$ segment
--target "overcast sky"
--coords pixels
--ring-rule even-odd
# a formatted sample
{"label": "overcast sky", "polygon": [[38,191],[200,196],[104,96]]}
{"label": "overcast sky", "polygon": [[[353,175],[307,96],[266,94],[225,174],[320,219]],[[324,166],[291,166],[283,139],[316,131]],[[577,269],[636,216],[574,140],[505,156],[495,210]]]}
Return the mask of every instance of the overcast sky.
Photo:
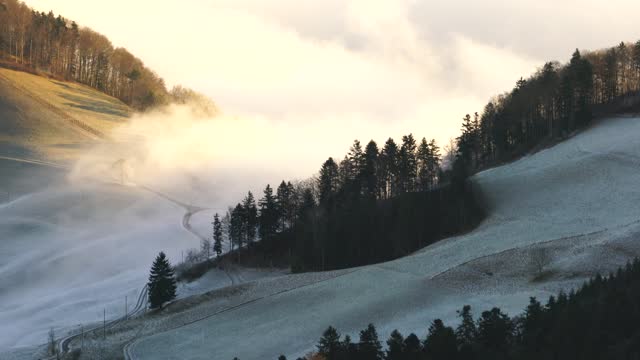
{"label": "overcast sky", "polygon": [[384,141],[389,136],[396,137],[411,132],[418,137],[436,138],[441,144],[457,134],[463,114],[480,111],[490,97],[511,89],[520,76],[527,76],[548,60],[566,61],[574,48],[598,48],[640,38],[640,28],[631,14],[640,13],[640,2],[629,0],[596,1],[588,0],[483,0],[412,1],[404,0],[208,0],[155,1],[131,0],[90,1],[86,0],[27,0],[28,4],[40,10],[52,10],[106,35],[117,46],[124,46],[155,70],[171,85],[180,83],[207,94],[217,102],[226,115],[249,118],[290,131],[291,136],[307,139],[303,144],[320,149],[315,151],[299,149],[295,152],[313,160],[312,168],[318,168],[320,159],[345,154],[353,139]]}

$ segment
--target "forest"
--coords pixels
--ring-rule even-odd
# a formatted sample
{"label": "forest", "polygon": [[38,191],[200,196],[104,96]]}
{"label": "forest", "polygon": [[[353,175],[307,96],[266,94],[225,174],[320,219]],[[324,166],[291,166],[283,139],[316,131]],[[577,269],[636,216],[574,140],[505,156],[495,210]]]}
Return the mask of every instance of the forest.
{"label": "forest", "polygon": [[548,62],[527,79],[520,78],[512,90],[491,99],[482,112],[462,117],[461,133],[444,158],[450,159],[444,165],[440,149],[434,141],[423,140],[418,144],[411,134],[403,137],[400,145],[390,138],[381,148],[372,140],[363,147],[357,139],[343,160],[326,159],[315,178],[295,184],[283,181],[277,188],[277,195],[269,185],[258,204],[251,193],[223,216],[224,232],[237,251],[273,259],[286,258],[293,271],[308,271],[334,269],[385,261],[406,255],[439,239],[471,229],[483,219],[483,212],[479,200],[482,196],[467,178],[478,171],[510,161],[528,153],[556,143],[589,126],[595,117],[639,110],[640,105],[640,40],[634,44],[621,43],[612,48],[582,53],[576,49],[567,64]]}
{"label": "forest", "polygon": [[[603,360],[627,360],[640,358],[640,330],[637,325],[640,320],[640,262],[637,258],[634,262],[605,277],[598,275],[587,282],[580,288],[567,294],[561,292],[556,296],[551,296],[544,305],[532,297],[524,312],[512,318],[496,307],[482,312],[478,318],[474,318],[471,307],[466,305],[458,312],[459,324],[456,328],[448,326],[440,319],[433,320],[426,330],[426,335],[423,339],[412,333],[405,337],[397,330],[392,331],[384,347],[374,325],[370,324],[359,333],[359,340],[353,341],[349,335],[341,336],[335,328],[329,327],[322,335],[316,347],[317,351],[297,360],[527,360],[550,359]],[[283,355],[278,360],[287,360]]]}
{"label": "forest", "polygon": [[637,111],[639,107],[640,75],[640,40],[634,44],[621,43],[616,47],[581,53],[577,48],[566,65],[555,62],[548,62],[527,79],[520,78],[511,91],[491,99],[480,114],[466,115],[463,119],[461,136],[457,140],[458,152],[468,171],[472,172],[512,160],[541,146],[550,145],[589,125],[595,116],[603,116],[617,113]]}
{"label": "forest", "polygon": [[[76,23],[52,12],[47,13],[35,11],[22,2],[15,0],[1,0],[0,5],[0,66],[81,83],[117,98],[137,110],[145,110],[172,102],[183,103],[194,98],[200,105],[209,100],[192,90],[177,86],[168,91],[162,78],[149,68],[138,58],[122,47],[114,47],[108,38],[86,27],[81,27]],[[211,103],[206,105],[213,111],[215,106]]]}
{"label": "forest", "polygon": [[390,137],[380,149],[374,140],[364,146],[356,139],[346,156],[338,162],[329,157],[322,165],[316,178],[294,183],[282,181],[275,190],[268,184],[259,200],[249,191],[243,200],[232,207],[221,217],[215,215],[212,242],[204,240],[201,252],[191,251],[186,261],[193,263],[209,258],[211,246],[219,248],[224,233],[232,245],[232,252],[222,257],[254,264],[257,257],[268,265],[290,266],[294,272],[336,269],[384,261],[404,256],[442,238],[473,228],[484,217],[481,208],[477,203],[471,183],[442,170],[440,149],[434,140],[428,141],[424,138],[419,142],[410,134],[403,137],[399,145]]}

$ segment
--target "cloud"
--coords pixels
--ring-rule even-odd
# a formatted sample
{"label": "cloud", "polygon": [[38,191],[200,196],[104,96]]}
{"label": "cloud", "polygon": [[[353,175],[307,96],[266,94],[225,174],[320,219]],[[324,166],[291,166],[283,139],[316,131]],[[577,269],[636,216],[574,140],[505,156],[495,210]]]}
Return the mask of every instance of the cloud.
{"label": "cloud", "polygon": [[[126,131],[138,134],[137,147],[105,151],[110,155],[118,153],[134,162],[139,176],[149,179],[177,179],[189,174],[201,178],[211,188],[225,184],[235,189],[224,193],[240,197],[247,187],[254,189],[284,178],[305,178],[312,175],[328,156],[343,157],[354,139],[383,141],[410,133],[418,137],[435,138],[441,145],[458,134],[460,120],[465,113],[480,111],[489,97],[512,87],[516,79],[533,71],[542,62],[519,54],[509,48],[486,44],[461,33],[436,34],[428,31],[428,24],[417,24],[412,15],[416,4],[407,0],[388,0],[315,3],[308,7],[286,0],[267,3],[249,0],[201,2],[191,0],[179,4],[162,0],[153,3],[135,2],[124,7],[120,0],[104,10],[103,19],[119,19],[118,25],[96,18],[82,1],[68,0],[59,4],[76,4],[71,15],[111,37],[116,44],[129,47],[171,83],[180,83],[208,94],[219,104],[224,115],[213,119],[193,120],[185,109],[174,108],[167,112],[136,116]],[[138,23],[134,31],[127,25]]]}

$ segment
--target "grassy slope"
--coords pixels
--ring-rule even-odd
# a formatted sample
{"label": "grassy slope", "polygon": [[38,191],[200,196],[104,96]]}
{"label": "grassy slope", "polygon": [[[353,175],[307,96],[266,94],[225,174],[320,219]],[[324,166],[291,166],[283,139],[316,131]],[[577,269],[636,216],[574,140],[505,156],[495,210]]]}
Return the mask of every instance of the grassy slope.
{"label": "grassy slope", "polygon": [[70,163],[85,149],[106,138],[111,129],[125,122],[131,112],[127,106],[118,100],[83,85],[53,80],[31,74],[0,68],[0,156],[16,157],[52,161],[59,163]]}

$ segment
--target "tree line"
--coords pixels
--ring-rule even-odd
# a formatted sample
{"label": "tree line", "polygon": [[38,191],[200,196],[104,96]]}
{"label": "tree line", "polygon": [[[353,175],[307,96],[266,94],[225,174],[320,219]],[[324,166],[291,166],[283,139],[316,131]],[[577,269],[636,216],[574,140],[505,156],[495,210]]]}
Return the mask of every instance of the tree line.
{"label": "tree line", "polygon": [[[201,104],[205,98],[191,90],[178,87],[168,91],[162,78],[126,49],[121,47],[114,47],[108,38],[86,27],[81,27],[76,23],[52,12],[37,12],[18,0],[3,0],[0,4],[0,59],[5,58],[0,64],[22,70],[41,71],[62,79],[75,81],[89,86],[116,98],[138,110],[143,110],[171,102],[183,102],[185,97],[194,98]],[[208,104],[212,109],[214,105]]]}
{"label": "tree line", "polygon": [[[437,319],[431,322],[423,339],[412,333],[405,337],[396,329],[391,333],[384,349],[374,325],[370,324],[360,332],[358,341],[353,341],[349,335],[342,337],[335,328],[329,327],[322,335],[316,347],[317,351],[297,360],[534,360],[542,359],[623,360],[640,358],[640,308],[637,303],[640,298],[640,261],[636,260],[606,277],[598,275],[585,283],[578,290],[551,296],[544,306],[535,298],[531,298],[524,312],[512,318],[496,307],[482,313],[474,320],[470,305],[464,306],[458,313],[459,322],[456,328],[448,326],[441,320]],[[278,360],[286,360],[286,356],[280,356]]]}
{"label": "tree line", "polygon": [[573,132],[588,125],[596,114],[607,114],[617,111],[628,111],[638,107],[638,92],[640,88],[640,40],[634,44],[621,43],[612,48],[582,53],[576,49],[568,63],[548,62],[527,79],[520,78],[511,91],[491,99],[480,114],[466,115],[463,119],[461,134],[457,139],[458,158],[469,172],[511,160],[541,145],[569,135]]}
{"label": "tree line", "polygon": [[[275,190],[268,184],[259,200],[250,192],[221,218],[219,229],[231,243],[231,249],[238,259],[245,249],[253,249],[265,257],[285,257],[294,271],[325,270],[383,261],[405,255],[436,240],[473,226],[481,217],[481,212],[475,201],[470,185],[463,180],[452,183],[450,173],[441,169],[441,154],[435,140],[427,141],[425,137],[419,142],[410,134],[402,137],[401,145],[389,138],[381,149],[372,139],[364,148],[356,139],[347,154],[339,163],[330,157],[323,163],[316,177],[300,182],[282,181]],[[202,252],[210,246],[204,240]]]}

